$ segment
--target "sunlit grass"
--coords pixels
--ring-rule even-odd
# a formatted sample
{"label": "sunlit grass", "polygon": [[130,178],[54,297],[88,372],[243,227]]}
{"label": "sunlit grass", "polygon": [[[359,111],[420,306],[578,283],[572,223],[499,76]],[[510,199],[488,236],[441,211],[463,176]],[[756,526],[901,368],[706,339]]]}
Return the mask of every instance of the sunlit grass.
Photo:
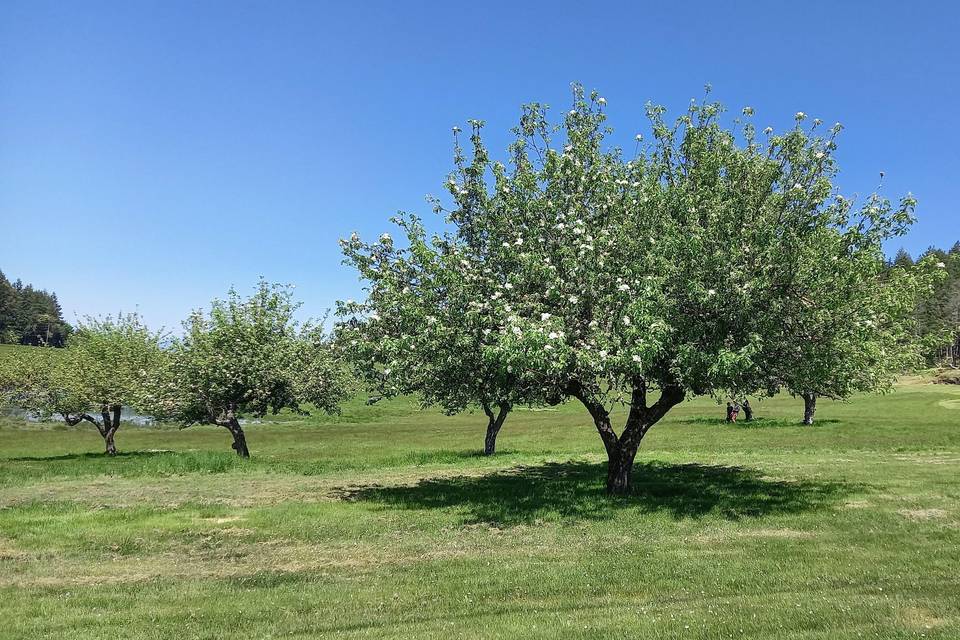
{"label": "sunlit grass", "polygon": [[106,458],[94,430],[0,420],[0,637],[112,638],[478,638],[952,638],[960,636],[960,409],[960,387],[911,383],[891,395],[860,397],[849,403],[822,402],[813,428],[799,425],[801,403],[786,397],[756,401],[757,421],[727,425],[721,407],[706,399],[684,404],[650,432],[637,461],[634,496],[614,499],[603,495],[603,451],[583,409],[570,404],[553,411],[516,411],[503,428],[497,457],[481,457],[483,416],[443,416],[406,399],[367,405],[357,397],[339,417],[282,415],[248,426],[252,460],[237,459],[222,428],[124,427],[118,435],[119,457]]}

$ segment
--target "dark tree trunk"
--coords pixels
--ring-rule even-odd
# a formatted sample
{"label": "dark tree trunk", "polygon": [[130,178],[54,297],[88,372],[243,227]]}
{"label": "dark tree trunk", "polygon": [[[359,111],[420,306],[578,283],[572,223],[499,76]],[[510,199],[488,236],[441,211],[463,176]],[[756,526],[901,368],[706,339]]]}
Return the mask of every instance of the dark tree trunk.
{"label": "dark tree trunk", "polygon": [[496,440],[499,432],[511,408],[509,404],[505,403],[501,403],[497,414],[493,413],[492,409],[488,403],[482,403],[483,409],[488,418],[488,424],[485,436],[484,447],[484,455],[489,456],[494,454],[496,449]]}
{"label": "dark tree trunk", "polygon": [[804,412],[803,425],[810,425],[814,424],[814,417],[816,410],[816,405],[817,397],[815,393],[807,392],[802,395],[804,402]]}
{"label": "dark tree trunk", "polygon": [[499,427],[494,420],[490,420],[487,427],[484,443],[484,455],[489,456],[493,455],[496,450],[496,439],[499,431]]}
{"label": "dark tree trunk", "polygon": [[69,426],[75,426],[82,421],[87,421],[94,425],[105,442],[105,453],[112,456],[117,453],[114,438],[116,432],[119,428],[121,407],[120,405],[114,405],[101,407],[101,415],[102,419],[98,420],[91,415],[85,413],[73,415],[74,414],[62,414],[65,421]]}
{"label": "dark tree trunk", "polygon": [[106,454],[111,456],[116,455],[117,451],[114,438],[120,426],[120,418],[122,409],[121,405],[112,405],[108,410],[103,410],[103,415],[104,421],[102,434],[105,440]]}
{"label": "dark tree trunk", "polygon": [[581,384],[571,384],[570,393],[582,402],[591,414],[608,456],[606,490],[609,495],[624,495],[631,493],[632,483],[632,467],[640,444],[647,431],[655,424],[674,406],[683,400],[685,394],[682,388],[673,386],[663,389],[659,400],[651,406],[647,406],[646,395],[646,382],[642,379],[636,379],[632,393],[631,406],[625,427],[619,437],[612,428],[608,411]]}
{"label": "dark tree trunk", "polygon": [[109,431],[104,439],[106,447],[106,454],[111,456],[116,455],[117,451],[114,438],[115,431]]}
{"label": "dark tree trunk", "polygon": [[625,495],[631,492],[632,467],[638,448],[637,446],[631,447],[620,445],[613,450],[608,452],[608,464],[606,486],[607,493],[611,495]]}
{"label": "dark tree trunk", "polygon": [[231,417],[228,421],[228,425],[227,427],[233,437],[233,441],[232,448],[236,451],[238,455],[244,458],[249,458],[250,456],[246,441],[244,432],[239,422],[235,417]]}

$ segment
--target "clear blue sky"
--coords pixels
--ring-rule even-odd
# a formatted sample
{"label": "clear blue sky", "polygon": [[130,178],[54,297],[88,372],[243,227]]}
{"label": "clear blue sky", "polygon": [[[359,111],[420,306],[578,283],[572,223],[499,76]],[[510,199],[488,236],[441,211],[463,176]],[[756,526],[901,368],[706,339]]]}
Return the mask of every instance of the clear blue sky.
{"label": "clear blue sky", "polygon": [[716,96],[735,111],[751,104],[759,126],[789,127],[794,111],[846,124],[839,153],[842,189],[848,194],[871,192],[885,170],[884,192],[893,199],[910,190],[920,198],[919,223],[903,243],[911,252],[960,240],[960,134],[956,113],[960,98],[960,11],[956,2],[798,2],[574,3],[238,2],[0,2],[0,270],[58,293],[67,317],[139,309],[151,324],[175,328],[186,313],[235,284],[247,291],[259,275],[296,284],[307,314],[318,315],[336,299],[362,295],[354,274],[341,265],[337,239],[355,230],[368,236],[388,229],[386,219],[400,209],[430,215],[423,195],[439,192],[451,163],[450,126],[474,117],[487,120],[491,146],[500,150],[523,102],[538,100],[564,109],[574,79],[603,92],[617,135],[628,141],[643,123],[643,104],[650,99],[678,111],[710,81]]}

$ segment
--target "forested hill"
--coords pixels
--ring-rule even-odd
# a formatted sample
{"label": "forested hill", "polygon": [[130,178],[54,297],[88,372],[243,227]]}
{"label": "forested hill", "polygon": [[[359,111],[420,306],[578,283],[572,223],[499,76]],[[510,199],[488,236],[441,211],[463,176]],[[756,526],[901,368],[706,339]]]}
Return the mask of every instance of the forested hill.
{"label": "forested hill", "polygon": [[[933,255],[938,262],[943,263],[948,275],[937,287],[933,294],[921,304],[917,312],[917,323],[920,336],[945,336],[930,344],[928,358],[931,363],[947,361],[956,366],[960,366],[960,240],[948,250],[930,247],[917,257],[917,260]],[[914,258],[902,248],[893,259],[892,264],[908,267],[914,263]]]}
{"label": "forested hill", "polygon": [[55,294],[44,290],[36,289],[30,284],[25,285],[18,279],[12,282],[0,270],[0,343],[62,346],[71,328],[63,319],[62,310]]}

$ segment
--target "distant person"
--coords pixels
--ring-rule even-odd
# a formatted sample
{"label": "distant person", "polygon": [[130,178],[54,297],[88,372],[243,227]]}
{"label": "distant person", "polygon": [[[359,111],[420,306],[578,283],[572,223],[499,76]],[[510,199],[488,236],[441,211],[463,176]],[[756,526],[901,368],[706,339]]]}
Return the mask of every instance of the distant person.
{"label": "distant person", "polygon": [[738,402],[734,402],[732,409],[732,422],[736,423],[741,407]]}
{"label": "distant person", "polygon": [[733,407],[731,403],[727,401],[726,408],[726,422],[733,422]]}
{"label": "distant person", "polygon": [[742,407],[745,417],[745,421],[752,421],[753,417],[753,411],[748,399],[745,399],[743,403]]}

